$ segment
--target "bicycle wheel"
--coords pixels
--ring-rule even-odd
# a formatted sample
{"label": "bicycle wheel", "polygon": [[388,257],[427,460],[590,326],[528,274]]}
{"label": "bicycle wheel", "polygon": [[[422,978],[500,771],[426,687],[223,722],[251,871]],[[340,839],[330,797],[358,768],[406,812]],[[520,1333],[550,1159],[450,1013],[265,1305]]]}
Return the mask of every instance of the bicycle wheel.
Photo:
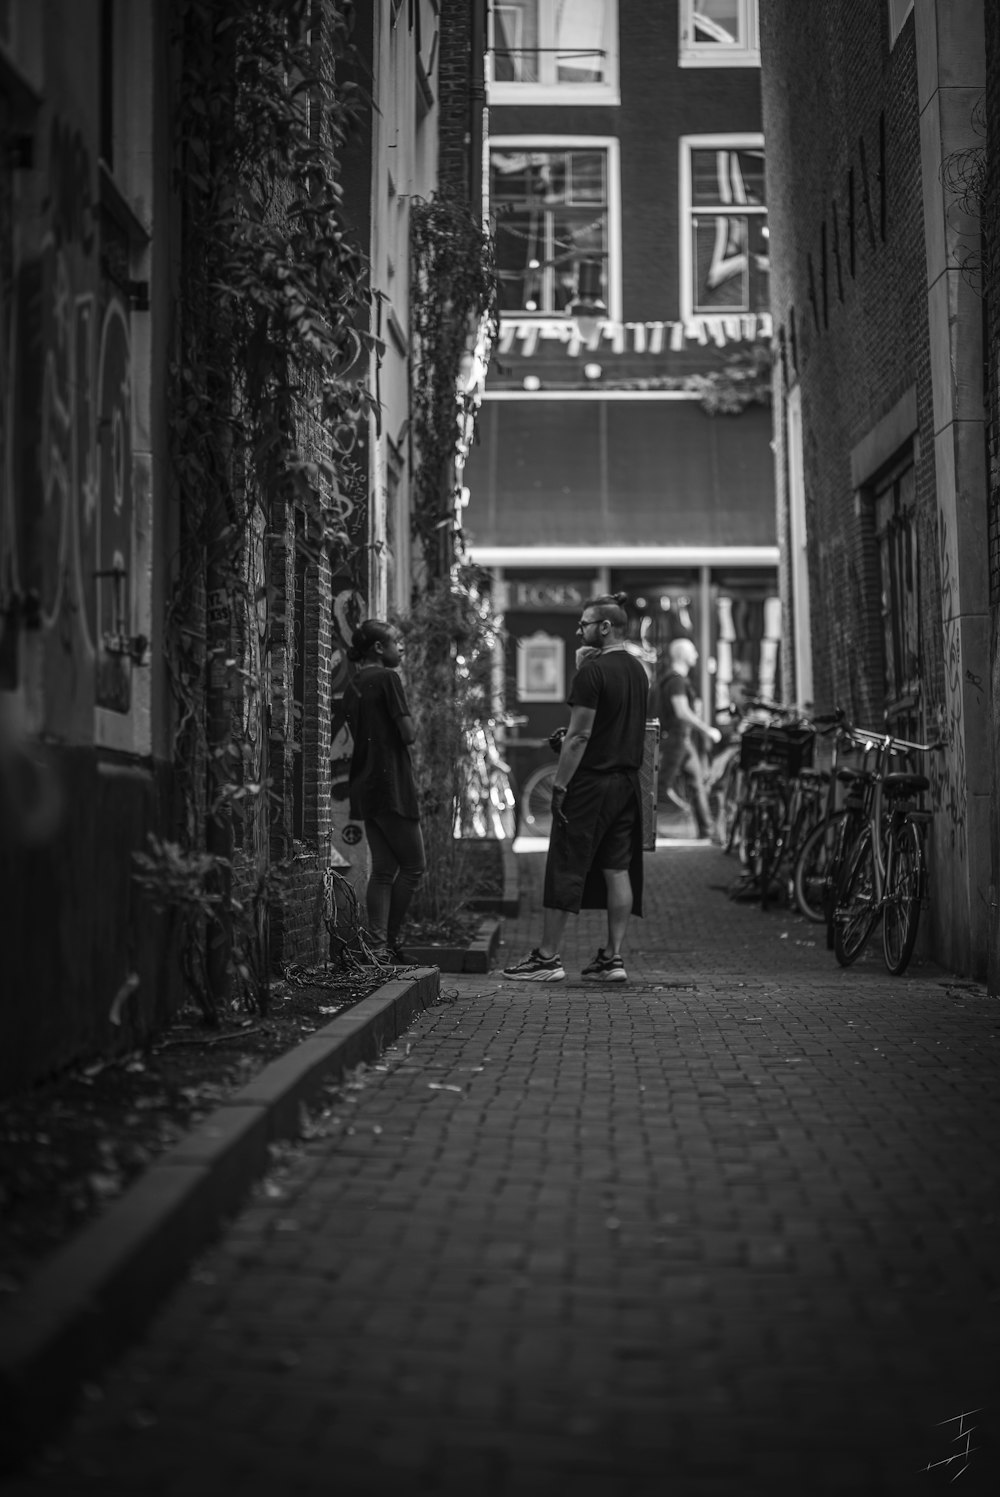
{"label": "bicycle wheel", "polygon": [[826,922],[828,914],[828,891],[830,880],[835,878],[836,862],[848,813],[842,809],[814,828],[804,842],[793,869],[793,892],[796,906],[806,918],[816,923]]}
{"label": "bicycle wheel", "polygon": [[850,851],[837,892],[837,900],[833,916],[834,950],[837,961],[842,966],[849,966],[859,957],[871,934],[877,915],[874,857],[870,829],[866,827],[861,836]]}
{"label": "bicycle wheel", "polygon": [[890,834],[887,860],[889,872],[883,912],[882,942],[885,965],[891,975],[901,975],[907,967],[915,945],[919,922],[923,885],[923,849],[918,829],[913,822],[904,820]]}
{"label": "bicycle wheel", "polygon": [[794,870],[799,851],[817,819],[816,797],[808,796],[793,806],[790,821],[782,815],[778,828],[776,853],[770,873],[770,883],[785,894],[789,906],[794,902]]}
{"label": "bicycle wheel", "polygon": [[765,801],[757,808],[754,841],[752,849],[750,867],[759,888],[762,911],[767,909],[772,884],[781,855],[781,814],[779,808],[769,801]]}
{"label": "bicycle wheel", "polygon": [[526,782],[521,799],[521,815],[525,829],[535,832],[548,831],[551,819],[551,809],[552,789],[555,777],[556,765],[551,764],[534,771]]}
{"label": "bicycle wheel", "polygon": [[728,761],[721,773],[714,781],[709,791],[709,803],[715,834],[720,846],[727,852],[731,850],[733,843],[733,833],[740,800],[740,768],[738,754],[734,754]]}
{"label": "bicycle wheel", "polygon": [[734,840],[742,870],[728,889],[729,897],[735,899],[759,897],[763,839],[766,834],[763,824],[763,807],[760,802],[744,799],[739,808]]}
{"label": "bicycle wheel", "polygon": [[[788,860],[789,868],[793,870],[806,841],[823,819],[824,812],[820,796],[810,791],[799,802],[795,809],[786,843],[785,855]],[[788,880],[791,885],[791,872]]]}

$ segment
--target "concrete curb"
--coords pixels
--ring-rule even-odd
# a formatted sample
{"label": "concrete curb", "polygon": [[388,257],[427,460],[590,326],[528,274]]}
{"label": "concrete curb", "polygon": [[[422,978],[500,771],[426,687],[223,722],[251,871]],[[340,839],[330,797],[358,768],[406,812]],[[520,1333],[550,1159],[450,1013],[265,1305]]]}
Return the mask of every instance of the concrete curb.
{"label": "concrete curb", "polygon": [[475,936],[467,943],[461,946],[429,945],[407,942],[405,948],[419,964],[433,961],[442,973],[453,974],[482,974],[490,971],[495,962],[502,934],[502,920],[483,917],[480,922]]}
{"label": "concrete curb", "polygon": [[500,843],[503,875],[503,887],[500,896],[476,896],[468,901],[468,908],[501,916],[516,919],[520,912],[520,896],[519,869],[511,841],[505,841]]}
{"label": "concrete curb", "polygon": [[0,1471],[14,1471],[51,1434],[54,1422],[69,1412],[82,1384],[96,1376],[143,1328],[157,1306],[236,1209],[268,1165],[268,1143],[298,1134],[302,1107],[315,1099],[322,1085],[361,1062],[376,1058],[441,991],[438,968],[420,968],[388,983],[266,1067],[140,1177],[119,1200],[42,1265],[15,1298],[0,1310],[0,1393],[4,1412],[0,1427]]}

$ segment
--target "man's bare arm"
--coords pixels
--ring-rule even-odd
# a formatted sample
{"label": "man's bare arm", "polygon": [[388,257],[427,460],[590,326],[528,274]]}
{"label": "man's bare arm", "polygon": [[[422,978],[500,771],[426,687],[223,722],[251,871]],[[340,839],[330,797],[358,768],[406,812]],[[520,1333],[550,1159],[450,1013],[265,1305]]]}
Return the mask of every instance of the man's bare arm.
{"label": "man's bare arm", "polygon": [[676,694],[672,694],[670,699],[674,712],[679,719],[696,729],[712,742],[718,742],[721,736],[718,730],[706,723],[696,715],[690,706],[686,695],[683,691]]}
{"label": "man's bare arm", "polygon": [[597,709],[575,706],[571,709],[570,721],[561,749],[554,782],[556,787],[567,787],[580,764],[590,737]]}

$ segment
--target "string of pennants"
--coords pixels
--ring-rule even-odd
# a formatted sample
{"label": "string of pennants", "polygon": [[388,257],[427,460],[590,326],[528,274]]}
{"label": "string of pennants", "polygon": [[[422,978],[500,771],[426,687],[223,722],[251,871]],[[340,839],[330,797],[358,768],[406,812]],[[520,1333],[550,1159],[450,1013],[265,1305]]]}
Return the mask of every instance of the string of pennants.
{"label": "string of pennants", "polygon": [[527,359],[536,353],[541,342],[565,343],[566,356],[572,357],[584,351],[657,355],[666,352],[678,352],[692,345],[725,347],[731,345],[772,339],[773,329],[772,316],[768,313],[696,318],[683,321],[653,322],[627,322],[603,321],[584,339],[572,319],[523,321],[503,318],[496,350],[501,355],[515,353]]}

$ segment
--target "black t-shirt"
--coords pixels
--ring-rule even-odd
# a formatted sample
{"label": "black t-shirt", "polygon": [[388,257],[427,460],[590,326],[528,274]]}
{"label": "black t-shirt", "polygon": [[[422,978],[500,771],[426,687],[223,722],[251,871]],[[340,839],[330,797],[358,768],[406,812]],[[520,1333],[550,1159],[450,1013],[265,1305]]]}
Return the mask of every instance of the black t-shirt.
{"label": "black t-shirt", "polygon": [[681,695],[686,697],[689,706],[693,711],[696,698],[696,693],[689,677],[673,670],[663,679],[658,692],[658,703],[661,726],[661,733],[688,731],[691,725],[678,717],[671,701],[674,696]]}
{"label": "black t-shirt", "polygon": [[648,679],[642,666],[627,650],[611,650],[584,662],[572,683],[568,705],[595,709],[596,715],[580,768],[601,772],[617,770],[637,770],[642,763],[648,694]]}
{"label": "black t-shirt", "polygon": [[402,684],[395,671],[386,667],[361,669],[345,691],[344,708],[354,740],[349,783],[351,816],[362,819],[388,812],[418,820],[419,810],[409,749],[400,736],[397,719],[410,714]]}

